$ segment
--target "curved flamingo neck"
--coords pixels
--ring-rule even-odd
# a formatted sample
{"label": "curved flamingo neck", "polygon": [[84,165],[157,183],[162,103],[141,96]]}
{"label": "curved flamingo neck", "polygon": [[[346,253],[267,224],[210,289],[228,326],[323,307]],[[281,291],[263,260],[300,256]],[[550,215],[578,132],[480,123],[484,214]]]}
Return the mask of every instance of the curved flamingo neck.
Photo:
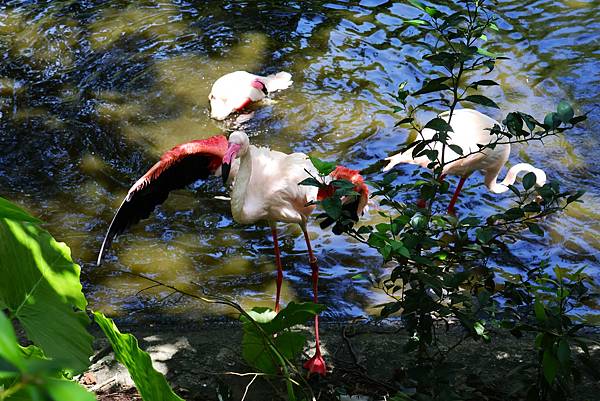
{"label": "curved flamingo neck", "polygon": [[231,194],[231,208],[234,219],[239,222],[243,222],[244,218],[243,217],[244,202],[246,198],[252,174],[252,167],[253,163],[252,152],[252,147],[249,146],[245,152],[239,157],[240,163]]}
{"label": "curved flamingo neck", "polygon": [[501,183],[497,183],[498,171],[492,176],[486,176],[485,183],[489,190],[494,193],[502,193],[508,191],[508,186],[514,184],[519,173],[524,172],[533,172],[536,177],[536,186],[543,186],[546,181],[546,175],[544,171],[533,166],[527,163],[518,163],[509,169],[505,178]]}

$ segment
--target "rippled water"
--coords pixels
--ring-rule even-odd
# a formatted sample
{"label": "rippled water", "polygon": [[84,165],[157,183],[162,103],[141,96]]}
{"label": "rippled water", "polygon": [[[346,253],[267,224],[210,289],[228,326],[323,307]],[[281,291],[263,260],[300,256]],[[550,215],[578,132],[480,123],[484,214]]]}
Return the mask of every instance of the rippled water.
{"label": "rippled water", "polygon": [[[265,74],[283,70],[293,73],[294,86],[258,108],[245,127],[255,143],[286,151],[304,151],[377,174],[381,160],[406,140],[407,132],[394,128],[393,95],[402,80],[415,89],[428,73],[421,68],[419,50],[402,42],[403,18],[416,16],[415,11],[404,4],[381,0],[355,2],[333,1],[142,1],[9,1],[0,6],[0,193],[46,220],[48,230],[71,246],[75,258],[83,267],[86,292],[93,308],[121,314],[143,310],[152,313],[183,313],[195,317],[223,312],[217,308],[165,296],[170,293],[156,288],[139,293],[149,284],[119,271],[142,273],[185,289],[207,288],[210,292],[233,295],[244,305],[272,305],[275,279],[270,231],[266,226],[239,226],[231,221],[228,203],[213,198],[223,193],[218,180],[174,193],[155,215],[118,239],[101,270],[92,267],[105,230],[129,186],[171,145],[223,132],[231,126],[208,119],[207,98],[212,82],[221,75],[239,69]],[[530,3],[500,0],[494,8],[501,18],[495,51],[509,55],[490,76],[503,84],[486,92],[500,104],[503,111],[483,110],[498,119],[516,109],[541,117],[561,99],[569,99],[579,111],[591,113],[584,126],[545,143],[514,147],[510,162],[530,161],[571,189],[586,188],[585,203],[571,207],[563,216],[546,221],[547,234],[543,239],[524,235],[498,263],[514,269],[546,259],[566,267],[588,266],[588,271],[599,279],[600,221],[600,107],[600,15],[594,1],[542,1]],[[316,224],[310,226],[322,272],[321,293],[330,318],[345,318],[371,311],[383,298],[364,281],[351,280],[358,273],[380,274],[381,259],[367,247],[320,230]],[[310,299],[309,268],[300,229],[280,226],[285,274],[284,301]],[[507,197],[490,195],[473,176],[458,211],[480,210],[484,213],[509,203]]]}

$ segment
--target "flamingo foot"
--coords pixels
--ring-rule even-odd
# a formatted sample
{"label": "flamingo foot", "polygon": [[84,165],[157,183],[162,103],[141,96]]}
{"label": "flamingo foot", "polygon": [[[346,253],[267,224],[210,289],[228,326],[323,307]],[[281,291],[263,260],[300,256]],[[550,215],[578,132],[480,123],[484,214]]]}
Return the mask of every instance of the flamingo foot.
{"label": "flamingo foot", "polygon": [[303,367],[308,370],[308,375],[310,378],[310,375],[316,373],[324,377],[326,374],[326,365],[324,360],[319,350],[318,349],[314,356],[304,363]]}

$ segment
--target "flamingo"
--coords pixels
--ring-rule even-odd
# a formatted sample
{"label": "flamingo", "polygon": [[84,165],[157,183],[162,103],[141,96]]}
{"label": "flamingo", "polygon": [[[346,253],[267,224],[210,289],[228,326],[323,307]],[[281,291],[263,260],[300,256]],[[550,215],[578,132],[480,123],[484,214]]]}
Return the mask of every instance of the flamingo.
{"label": "flamingo", "polygon": [[279,90],[286,89],[292,85],[291,74],[284,72],[280,72],[276,74],[265,76],[254,75],[245,71],[237,71],[227,74],[221,77],[214,83],[209,96],[211,111],[211,117],[217,120],[224,120],[227,116],[235,111],[240,111],[249,104],[263,99],[269,94]]}
{"label": "flamingo", "polygon": [[[312,276],[313,300],[318,303],[318,265],[311,246],[306,221],[315,208],[314,201],[322,200],[334,193],[330,185],[319,189],[313,186],[299,186],[299,182],[317,173],[307,156],[302,153],[287,154],[262,147],[250,145],[248,136],[244,132],[236,131],[230,135],[229,141],[222,135],[178,145],[164,154],[158,162],[132,186],[112,220],[99,252],[97,266],[101,263],[103,255],[116,237],[131,225],[149,216],[155,207],[165,201],[170,191],[188,185],[201,178],[206,178],[211,175],[221,175],[226,186],[231,184],[231,209],[234,220],[241,224],[252,224],[266,220],[271,227],[277,269],[275,311],[279,311],[280,294],[283,275],[277,235],[277,222],[296,223],[300,225],[307,245]],[[345,210],[351,210],[352,217],[357,219],[366,206],[368,199],[368,189],[358,171],[339,166],[329,175],[330,179],[346,179],[354,183],[358,197],[347,197],[343,199]],[[315,354],[303,365],[310,373],[326,374],[326,366],[320,350],[318,316],[315,316]]]}
{"label": "flamingo", "polygon": [[[469,155],[463,158],[446,145],[444,155],[444,162],[449,162],[443,169],[441,179],[448,174],[460,176],[460,180],[452,197],[447,210],[451,214],[455,213],[454,207],[464,183],[474,171],[479,170],[484,174],[484,183],[490,192],[498,194],[508,191],[508,185],[512,185],[520,172],[533,172],[536,177],[536,186],[543,186],[546,181],[546,175],[544,171],[527,163],[518,163],[509,169],[503,181],[499,183],[497,181],[500,171],[507,161],[510,154],[510,144],[498,144],[493,148],[486,148],[480,151],[478,144],[485,145],[495,142],[496,138],[491,131],[495,126],[500,127],[500,123],[493,119],[473,109],[459,109],[454,111],[450,124],[453,132],[448,132],[449,137],[448,144],[460,146],[464,155]],[[388,171],[398,164],[403,163],[414,164],[426,167],[432,162],[425,156],[413,158],[410,150],[386,158],[389,162],[382,171]],[[436,134],[434,130],[427,128],[423,130],[423,139],[430,139]],[[433,147],[441,156],[442,148],[442,142],[435,142]],[[438,115],[448,123],[449,111]]]}

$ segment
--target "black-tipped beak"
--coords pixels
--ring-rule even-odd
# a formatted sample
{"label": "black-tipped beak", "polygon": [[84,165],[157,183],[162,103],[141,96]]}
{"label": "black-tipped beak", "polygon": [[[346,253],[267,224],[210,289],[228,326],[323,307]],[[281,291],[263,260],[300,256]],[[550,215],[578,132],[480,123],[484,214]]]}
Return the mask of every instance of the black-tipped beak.
{"label": "black-tipped beak", "polygon": [[227,186],[227,183],[229,176],[231,168],[231,164],[229,163],[222,163],[221,169],[223,184],[225,186]]}

